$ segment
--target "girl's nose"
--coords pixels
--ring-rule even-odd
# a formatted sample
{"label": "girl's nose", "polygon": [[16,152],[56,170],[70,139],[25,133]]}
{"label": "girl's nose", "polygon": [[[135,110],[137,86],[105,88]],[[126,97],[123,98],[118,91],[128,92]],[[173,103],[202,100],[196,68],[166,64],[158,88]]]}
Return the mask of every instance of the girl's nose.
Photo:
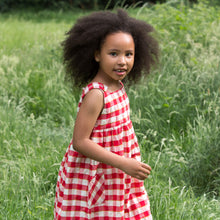
{"label": "girl's nose", "polygon": [[118,63],[119,64],[123,65],[127,63],[126,62],[125,56],[119,56]]}

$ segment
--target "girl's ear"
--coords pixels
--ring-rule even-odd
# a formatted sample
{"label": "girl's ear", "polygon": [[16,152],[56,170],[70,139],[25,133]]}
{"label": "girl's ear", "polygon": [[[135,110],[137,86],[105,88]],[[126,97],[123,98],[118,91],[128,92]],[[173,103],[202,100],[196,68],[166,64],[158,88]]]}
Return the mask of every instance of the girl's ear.
{"label": "girl's ear", "polygon": [[99,62],[100,60],[100,55],[98,50],[96,51],[95,52],[94,57],[96,62]]}

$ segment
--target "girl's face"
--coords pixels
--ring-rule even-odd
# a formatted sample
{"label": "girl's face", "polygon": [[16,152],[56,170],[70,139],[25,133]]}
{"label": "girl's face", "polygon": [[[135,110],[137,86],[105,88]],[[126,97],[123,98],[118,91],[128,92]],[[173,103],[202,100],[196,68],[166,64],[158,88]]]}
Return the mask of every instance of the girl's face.
{"label": "girl's face", "polygon": [[126,75],[130,72],[134,64],[135,48],[135,46],[133,38],[129,33],[119,32],[115,32],[117,33],[108,34],[103,43],[100,50],[95,53],[95,59],[99,64],[99,69],[97,75],[107,82],[115,82],[124,79]]}

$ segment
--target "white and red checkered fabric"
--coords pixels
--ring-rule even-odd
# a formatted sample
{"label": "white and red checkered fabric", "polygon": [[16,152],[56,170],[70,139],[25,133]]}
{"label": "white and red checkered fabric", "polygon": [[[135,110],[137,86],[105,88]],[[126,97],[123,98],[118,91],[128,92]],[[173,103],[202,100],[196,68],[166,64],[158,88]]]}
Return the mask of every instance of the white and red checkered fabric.
{"label": "white and red checkered fabric", "polygon": [[[143,181],[131,177],[118,169],[102,163],[98,162],[86,157],[75,151],[71,143],[70,143],[60,167],[56,189],[56,193],[54,213],[54,219],[59,220],[141,220],[151,220],[150,206],[147,194],[145,190]],[[129,114],[130,114],[129,101],[123,85],[120,89],[114,92],[109,92],[106,86],[100,83],[91,83],[84,88],[78,107],[79,109],[85,95],[92,89],[102,89],[104,96],[104,108],[97,121],[91,135],[91,139],[98,144],[108,150],[124,157],[135,158],[139,161],[141,160],[139,147],[137,141]]]}

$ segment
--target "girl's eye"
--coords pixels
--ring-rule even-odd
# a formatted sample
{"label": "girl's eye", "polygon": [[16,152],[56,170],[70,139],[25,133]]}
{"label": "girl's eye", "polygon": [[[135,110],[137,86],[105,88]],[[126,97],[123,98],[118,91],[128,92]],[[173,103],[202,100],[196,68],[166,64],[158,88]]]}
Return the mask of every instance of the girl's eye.
{"label": "girl's eye", "polygon": [[134,53],[130,52],[125,55],[128,57],[133,56],[133,54]]}
{"label": "girl's eye", "polygon": [[110,55],[112,56],[116,56],[118,54],[115,52],[111,52]]}

